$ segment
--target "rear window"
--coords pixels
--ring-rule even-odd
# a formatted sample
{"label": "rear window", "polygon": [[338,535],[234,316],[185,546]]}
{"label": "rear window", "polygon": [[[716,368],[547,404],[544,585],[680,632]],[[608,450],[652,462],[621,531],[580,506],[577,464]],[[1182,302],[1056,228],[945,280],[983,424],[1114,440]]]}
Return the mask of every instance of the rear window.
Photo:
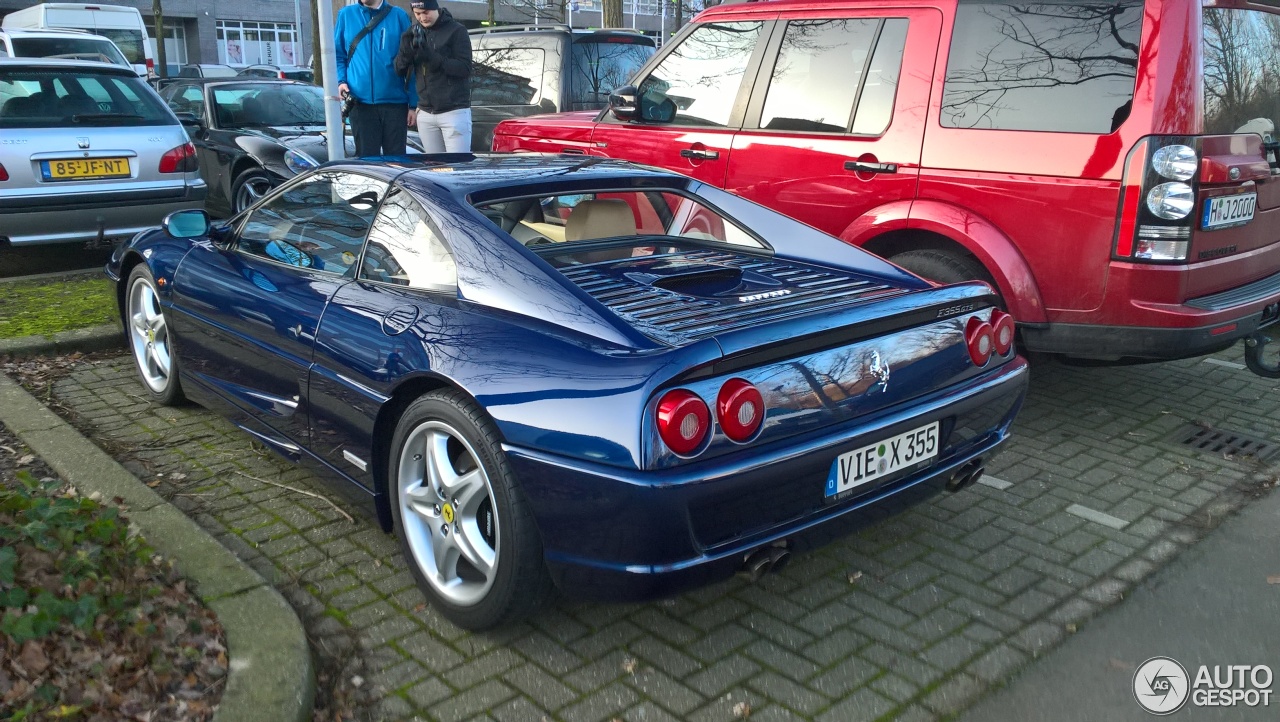
{"label": "rear window", "polygon": [[580,40],[573,44],[570,65],[570,96],[563,110],[596,110],[607,106],[610,91],[626,84],[631,78],[656,51],[654,45],[624,37],[602,39]]}
{"label": "rear window", "polygon": [[1022,4],[962,2],[958,9],[949,55],[940,122],[945,127],[1108,134],[1118,128],[1131,112],[1143,12],[1142,0],[1120,0],[1109,2]]}
{"label": "rear window", "polygon": [[539,252],[555,254],[569,246],[607,240],[630,242],[617,257],[651,255],[667,241],[681,239],[758,248],[765,247],[735,221],[692,197],[671,191],[609,191],[551,195],[518,199],[476,206],[484,215],[517,240]]}
{"label": "rear window", "polygon": [[1212,134],[1256,133],[1268,139],[1276,138],[1276,125],[1280,120],[1280,15],[1256,10],[1217,8],[1203,8],[1203,18],[1205,114],[1204,133]]}
{"label": "rear window", "polygon": [[30,37],[12,38],[13,49],[16,57],[43,57],[88,60],[110,63],[127,67],[131,64],[113,43],[94,38]]}
{"label": "rear window", "polygon": [[2,68],[0,72],[0,128],[67,128],[101,126],[143,126],[176,125],[178,121],[159,99],[139,78],[83,71],[28,70],[17,68]]}
{"label": "rear window", "polygon": [[117,29],[107,29],[103,30],[94,30],[95,33],[112,40],[131,64],[145,64],[145,50],[143,34],[139,30]]}
{"label": "rear window", "polygon": [[[546,53],[542,48],[522,47],[508,47],[473,51],[472,92],[471,99],[472,105],[538,105],[542,100],[542,83]],[[556,110],[552,107],[547,110]]]}

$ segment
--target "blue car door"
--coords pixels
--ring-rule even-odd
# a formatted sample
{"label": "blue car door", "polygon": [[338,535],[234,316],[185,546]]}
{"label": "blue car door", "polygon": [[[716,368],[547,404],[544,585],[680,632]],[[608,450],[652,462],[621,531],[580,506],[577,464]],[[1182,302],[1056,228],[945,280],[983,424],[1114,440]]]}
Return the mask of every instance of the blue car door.
{"label": "blue car door", "polygon": [[326,307],[336,291],[354,276],[356,259],[387,184],[350,172],[321,172],[288,186],[255,209],[241,222],[227,248],[197,247],[179,265],[174,284],[175,322],[185,376],[300,446],[308,443],[306,387],[316,333]]}
{"label": "blue car door", "polygon": [[424,325],[439,333],[457,314],[457,277],[454,257],[421,206],[404,190],[392,189],[371,228],[357,280],[339,289],[320,326],[309,388],[312,430],[312,452],[367,487],[372,487],[373,424],[390,390],[400,378],[414,370],[432,369],[431,344],[422,334]]}

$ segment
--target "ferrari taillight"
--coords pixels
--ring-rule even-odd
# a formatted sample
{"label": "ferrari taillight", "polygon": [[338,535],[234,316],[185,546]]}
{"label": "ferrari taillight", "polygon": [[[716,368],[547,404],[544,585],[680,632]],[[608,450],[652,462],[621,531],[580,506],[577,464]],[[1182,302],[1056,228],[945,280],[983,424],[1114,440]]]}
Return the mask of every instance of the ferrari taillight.
{"label": "ferrari taillight", "polygon": [[993,328],[990,324],[977,317],[973,317],[967,323],[965,337],[969,354],[974,364],[979,367],[985,366],[992,354],[994,346]]}
{"label": "ferrari taillight", "polygon": [[9,179],[9,175],[3,165],[4,164],[0,164],[0,181],[6,181]]}
{"label": "ferrari taillight", "polygon": [[159,173],[166,173],[193,172],[198,170],[198,162],[194,145],[189,143],[176,147],[164,153],[160,161],[159,168]]}
{"label": "ferrari taillight", "polygon": [[725,382],[718,395],[716,407],[718,421],[725,435],[730,439],[739,443],[748,441],[759,429],[763,420],[765,409],[762,395],[754,385],[743,379],[735,378]]}
{"label": "ferrari taillight", "polygon": [[656,418],[659,434],[668,448],[679,455],[690,455],[701,447],[707,436],[710,429],[710,412],[705,402],[696,394],[685,389],[676,389],[666,393],[659,402],[656,413]]}
{"label": "ferrari taillight", "polygon": [[1013,317],[1009,314],[999,310],[994,310],[991,321],[992,333],[995,353],[1002,356],[1008,354],[1013,347],[1015,336],[1015,323]]}

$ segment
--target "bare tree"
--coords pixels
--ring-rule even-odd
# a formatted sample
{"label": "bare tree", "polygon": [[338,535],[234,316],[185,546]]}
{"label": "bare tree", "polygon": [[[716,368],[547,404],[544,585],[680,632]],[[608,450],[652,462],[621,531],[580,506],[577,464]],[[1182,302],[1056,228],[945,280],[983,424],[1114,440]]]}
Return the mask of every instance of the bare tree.
{"label": "bare tree", "polygon": [[620,28],[624,26],[623,0],[602,0],[602,26],[606,28]]}
{"label": "bare tree", "polygon": [[158,77],[163,78],[167,77],[167,63],[163,11],[161,0],[153,0],[154,33],[156,46],[155,59],[157,66],[156,71]]}

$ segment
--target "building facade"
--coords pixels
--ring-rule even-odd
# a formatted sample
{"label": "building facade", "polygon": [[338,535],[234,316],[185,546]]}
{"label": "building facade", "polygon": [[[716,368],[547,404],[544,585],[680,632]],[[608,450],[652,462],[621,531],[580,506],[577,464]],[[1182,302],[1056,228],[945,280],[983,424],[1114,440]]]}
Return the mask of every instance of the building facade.
{"label": "building facade", "polygon": [[[308,65],[312,54],[312,16],[315,0],[162,0],[166,58],[170,67],[187,63],[218,63],[239,66],[261,63],[284,65]],[[601,27],[601,0],[495,0],[494,23],[535,25],[563,22],[577,28]],[[624,25],[657,37],[668,37],[675,29],[675,0],[624,0]],[[442,0],[441,4],[467,27],[481,27],[490,16],[488,0]],[[112,0],[102,4],[123,5],[139,9],[148,25],[148,34],[154,44],[153,0]],[[0,0],[0,16],[37,4],[29,0]],[[686,21],[702,4],[703,0],[685,1]],[[336,10],[357,0],[331,0]],[[391,0],[393,4],[408,10],[409,0]]]}

